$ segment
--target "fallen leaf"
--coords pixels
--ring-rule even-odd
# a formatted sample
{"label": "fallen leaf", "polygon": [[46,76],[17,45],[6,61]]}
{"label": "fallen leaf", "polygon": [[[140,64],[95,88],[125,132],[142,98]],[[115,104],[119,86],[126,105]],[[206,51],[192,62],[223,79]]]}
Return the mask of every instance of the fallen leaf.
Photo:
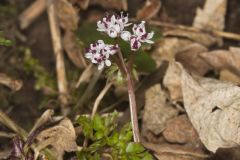
{"label": "fallen leaf", "polygon": [[164,38],[158,42],[156,42],[156,48],[153,52],[152,57],[156,62],[158,68],[160,66],[163,60],[172,61],[175,59],[175,55],[179,50],[185,46],[189,45],[191,42],[190,40],[186,40],[172,37],[166,37],[168,38]]}
{"label": "fallen leaf", "polygon": [[69,58],[74,65],[79,68],[83,68],[87,66],[85,59],[83,55],[83,51],[82,49],[77,42],[76,37],[74,32],[70,31],[66,31],[66,32],[63,39],[63,46]]}
{"label": "fallen leaf", "polygon": [[91,0],[90,3],[92,5],[99,5],[106,9],[113,9],[122,10],[126,11],[128,9],[128,5],[127,0]]}
{"label": "fallen leaf", "polygon": [[72,123],[68,118],[64,118],[60,123],[52,127],[42,131],[37,137],[38,142],[36,146],[36,149],[39,151],[48,146],[50,146],[54,149],[57,159],[62,159],[62,157],[64,153],[64,151],[69,152],[75,151],[77,150],[76,137],[75,131]]}
{"label": "fallen leaf", "polygon": [[200,56],[215,69],[217,70],[221,70],[226,69],[238,75],[240,75],[240,48],[232,47],[231,48],[230,46],[229,51],[225,50],[217,50],[209,52],[202,53]]}
{"label": "fallen leaf", "polygon": [[174,63],[170,63],[164,77],[163,81],[163,85],[168,89],[170,96],[171,100],[174,101],[180,101],[182,100],[182,96],[181,81],[181,68],[173,62]]}
{"label": "fallen leaf", "polygon": [[225,25],[225,19],[227,4],[227,0],[206,0],[205,4],[203,9],[199,8],[197,9],[197,13],[194,20],[193,26],[199,28],[209,30],[223,30]]}
{"label": "fallen leaf", "polygon": [[191,76],[184,70],[182,70],[181,79],[182,89],[184,104],[187,113],[202,142],[209,151],[215,152],[219,148],[229,148],[237,146],[240,144],[239,136],[240,136],[239,128],[240,124],[240,113],[239,109],[240,99],[240,88],[231,83],[222,82],[217,80],[212,81],[208,79],[203,81],[196,80]]}
{"label": "fallen leaf", "polygon": [[60,25],[63,29],[73,31],[77,29],[78,25],[79,18],[78,14],[76,10],[71,3],[67,0],[57,0],[59,1],[55,1],[56,11],[60,24]]}
{"label": "fallen leaf", "polygon": [[23,84],[22,81],[14,79],[6,75],[7,74],[0,73],[0,84],[4,85],[8,87],[14,91],[17,91],[21,89]]}
{"label": "fallen leaf", "polygon": [[166,125],[166,129],[163,131],[163,135],[166,140],[171,143],[186,144],[195,144],[199,143],[199,140],[197,132],[196,132],[191,123],[186,115],[181,115],[179,116],[174,118],[167,121]]}
{"label": "fallen leaf", "polygon": [[37,128],[38,128],[44,124],[48,122],[52,119],[52,114],[53,116],[54,112],[52,109],[47,109],[49,110],[46,110],[36,122],[29,133],[30,136]]}
{"label": "fallen leaf", "polygon": [[214,37],[206,33],[191,32],[182,30],[171,30],[166,32],[165,33],[164,31],[163,36],[168,37],[176,37],[184,39],[188,39],[192,41],[192,43],[198,43],[203,45],[207,47],[217,44],[220,46],[221,44],[222,46],[222,41],[218,41],[220,40],[215,38],[217,37]]}
{"label": "fallen leaf", "polygon": [[148,20],[154,17],[159,11],[161,7],[161,1],[159,0],[146,0],[144,7],[139,10],[138,9],[137,15],[137,19],[144,20]]}
{"label": "fallen leaf", "polygon": [[143,143],[144,147],[154,152],[154,155],[160,160],[202,160],[210,157],[209,156],[209,155],[204,152],[201,148],[194,148],[190,146],[186,146],[173,144],[159,144],[147,143]]}
{"label": "fallen leaf", "polygon": [[220,75],[219,79],[225,81],[231,82],[237,85],[240,85],[240,77],[237,75],[228,70],[222,70],[220,71]]}
{"label": "fallen leaf", "polygon": [[211,68],[208,63],[205,62],[199,55],[204,52],[207,52],[207,48],[200,44],[196,43],[193,43],[185,47],[177,53],[175,57],[177,59],[175,60],[179,62],[185,67],[183,68],[187,68],[187,70],[198,75],[203,75],[207,73]]}
{"label": "fallen leaf", "polygon": [[147,134],[147,132],[151,132],[157,135],[162,132],[165,127],[167,120],[177,115],[178,114],[178,110],[177,109],[172,107],[171,105],[167,104],[167,99],[162,89],[161,88],[160,84],[156,84],[147,90],[145,94],[145,106],[143,116],[143,135]]}

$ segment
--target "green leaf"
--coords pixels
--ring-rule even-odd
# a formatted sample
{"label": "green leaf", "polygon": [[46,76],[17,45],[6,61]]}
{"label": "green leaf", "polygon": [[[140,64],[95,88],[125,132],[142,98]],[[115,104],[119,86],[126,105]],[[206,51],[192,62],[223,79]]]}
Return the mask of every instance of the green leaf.
{"label": "green leaf", "polygon": [[85,116],[80,116],[77,121],[82,127],[84,136],[86,136],[88,138],[92,138],[93,133],[93,129],[92,127],[90,118],[89,118]]}
{"label": "green leaf", "polygon": [[107,139],[107,144],[110,146],[112,146],[118,143],[119,139],[119,133],[116,131],[111,135],[112,136]]}
{"label": "green leaf", "polygon": [[93,126],[94,130],[99,131],[99,130],[103,130],[107,129],[104,125],[104,121],[103,120],[100,116],[96,114],[93,119]]}
{"label": "green leaf", "polygon": [[153,157],[150,153],[146,152],[142,159],[143,160],[153,160]]}
{"label": "green leaf", "polygon": [[140,143],[136,143],[132,142],[128,144],[126,148],[126,152],[129,153],[140,153],[144,151],[145,149]]}

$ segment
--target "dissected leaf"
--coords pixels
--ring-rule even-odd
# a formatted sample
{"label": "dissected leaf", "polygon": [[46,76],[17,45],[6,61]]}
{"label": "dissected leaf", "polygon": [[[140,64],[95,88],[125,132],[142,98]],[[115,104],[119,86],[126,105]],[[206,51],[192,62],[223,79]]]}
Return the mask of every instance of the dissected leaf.
{"label": "dissected leaf", "polygon": [[186,71],[182,70],[181,79],[182,89],[185,109],[194,127],[198,133],[201,140],[208,150],[215,152],[219,148],[228,148],[236,146],[240,144],[239,138],[240,132],[239,133],[240,119],[240,113],[239,109],[240,99],[240,88],[233,84],[219,81],[215,80],[213,81],[207,80],[203,80],[199,81],[190,76]]}
{"label": "dissected leaf", "polygon": [[154,17],[159,11],[161,7],[161,1],[159,0],[146,0],[144,7],[139,10],[138,9],[137,15],[137,19],[148,20]]}
{"label": "dissected leaf", "polygon": [[6,75],[7,74],[0,73],[0,84],[4,85],[8,87],[14,91],[17,91],[21,89],[23,84],[22,81],[14,79]]}
{"label": "dissected leaf", "polygon": [[68,118],[64,118],[60,123],[52,127],[42,131],[37,137],[38,142],[36,147],[39,151],[48,146],[54,147],[53,148],[54,150],[56,155],[55,155],[58,159],[62,159],[62,157],[64,153],[64,151],[69,152],[75,151],[77,150],[76,137],[75,131],[72,123]]}
{"label": "dissected leaf", "polygon": [[160,84],[157,84],[148,89],[145,94],[145,106],[143,116],[143,134],[145,134],[149,131],[157,135],[162,132],[165,127],[166,123],[166,121],[173,117],[177,115],[178,113],[177,109],[174,108],[168,104],[167,105],[167,100],[166,96],[161,88]]}
{"label": "dissected leaf", "polygon": [[215,69],[217,70],[221,70],[226,69],[238,75],[240,75],[240,48],[230,47],[229,51],[225,50],[217,50],[209,52],[202,53],[200,56]]}
{"label": "dissected leaf", "polygon": [[211,68],[199,55],[204,52],[207,52],[207,48],[200,44],[196,43],[193,43],[185,47],[178,52],[175,57],[176,59],[176,61],[180,62],[184,67],[188,69],[188,71],[190,71],[199,75],[203,75],[207,73]]}
{"label": "dissected leaf", "polygon": [[144,151],[145,149],[140,143],[136,143],[132,142],[133,143],[129,143],[126,148],[126,152],[129,153],[140,153]]}

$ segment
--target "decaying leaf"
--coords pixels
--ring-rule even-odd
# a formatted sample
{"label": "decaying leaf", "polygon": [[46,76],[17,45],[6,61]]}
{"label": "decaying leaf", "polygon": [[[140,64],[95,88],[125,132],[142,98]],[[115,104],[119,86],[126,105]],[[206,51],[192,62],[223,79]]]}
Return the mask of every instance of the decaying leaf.
{"label": "decaying leaf", "polygon": [[231,48],[230,46],[229,51],[225,50],[217,50],[209,52],[202,53],[200,56],[215,69],[217,70],[221,70],[226,69],[238,75],[240,75],[240,48],[232,47]]}
{"label": "decaying leaf", "polygon": [[113,9],[122,10],[126,11],[128,7],[128,5],[127,0],[91,0],[90,3],[92,5],[96,5],[96,4],[101,6],[106,9]]}
{"label": "decaying leaf", "polygon": [[77,12],[71,3],[66,0],[57,0],[59,1],[55,1],[55,3],[58,19],[59,17],[60,26],[66,30],[70,30],[73,31],[77,29],[78,25],[78,23],[79,17]]}
{"label": "decaying leaf", "polygon": [[16,91],[20,90],[23,84],[22,81],[14,79],[6,75],[7,74],[0,73],[0,84],[4,85],[8,87],[14,91]]}
{"label": "decaying leaf", "polygon": [[207,52],[207,48],[200,44],[196,43],[193,43],[185,47],[177,53],[175,57],[176,57],[176,61],[180,62],[184,67],[185,68],[189,69],[187,70],[189,71],[199,75],[203,75],[207,73],[211,68],[199,55],[204,52]]}
{"label": "decaying leaf", "polygon": [[168,89],[170,96],[171,100],[174,101],[181,101],[182,99],[181,81],[181,76],[180,78],[181,72],[181,68],[177,65],[174,63],[170,63],[164,77],[163,81],[163,85]]}
{"label": "decaying leaf", "polygon": [[215,152],[219,148],[228,148],[236,146],[240,144],[240,140],[239,138],[240,134],[239,130],[240,122],[240,88],[230,83],[223,82],[216,80],[212,81],[208,80],[203,81],[196,80],[186,72],[187,71],[182,70],[181,79],[182,88],[184,104],[187,113],[202,142],[206,147],[209,151]]}
{"label": "decaying leaf", "polygon": [[30,136],[33,132],[34,131],[38,128],[44,124],[48,122],[52,119],[52,115],[54,114],[54,111],[50,109],[46,110],[36,122],[29,133]]}
{"label": "decaying leaf", "polygon": [[168,37],[161,40],[161,41],[156,44],[156,48],[153,53],[152,56],[154,60],[155,60],[158,67],[160,66],[163,60],[171,61],[175,59],[175,54],[181,49],[185,46],[189,45],[191,42],[190,40],[186,40],[177,38],[170,38]]}
{"label": "decaying leaf", "polygon": [[195,144],[199,142],[199,139],[197,133],[193,127],[191,123],[186,115],[183,115],[179,116],[169,120],[168,121],[166,124],[166,128],[163,132],[163,135],[166,140],[171,143],[186,144]]}
{"label": "decaying leaf", "polygon": [[197,14],[194,20],[193,26],[199,28],[209,30],[213,29],[216,30],[223,30],[225,25],[225,17],[227,4],[227,0],[206,0],[204,7],[204,9],[198,8],[197,10]]}
{"label": "decaying leaf", "polygon": [[75,131],[72,123],[68,118],[64,118],[59,124],[47,129],[42,131],[37,137],[38,142],[36,146],[36,150],[40,151],[42,149],[48,146],[50,146],[54,149],[57,159],[62,159],[62,157],[64,153],[64,151],[69,152],[75,151],[77,150],[76,137]]}
{"label": "decaying leaf", "polygon": [[194,42],[199,43],[207,47],[211,46],[215,44],[217,44],[221,45],[222,42],[217,39],[215,38],[217,37],[214,37],[206,33],[202,33],[192,32],[181,30],[172,30],[165,32],[163,35],[166,37],[175,37],[188,39],[191,40],[194,44]]}
{"label": "decaying leaf", "polygon": [[73,63],[73,64],[79,68],[82,68],[87,66],[86,62],[83,56],[83,55],[82,51],[83,52],[82,48],[78,45],[75,35],[74,35],[75,33],[71,31],[66,31],[66,32],[63,39],[63,45],[66,52],[69,58]]}
{"label": "decaying leaf", "polygon": [[202,160],[210,157],[208,155],[200,148],[194,148],[191,146],[186,146],[171,144],[159,144],[147,143],[143,143],[144,146],[155,153],[154,155],[160,160]]}
{"label": "decaying leaf", "polygon": [[239,85],[240,83],[240,77],[237,75],[228,70],[222,70],[220,71],[220,75],[219,79],[225,81],[231,82],[237,85]]}
{"label": "decaying leaf", "polygon": [[154,17],[159,11],[161,7],[161,1],[159,0],[146,0],[144,7],[142,9],[138,10],[137,15],[137,19],[146,20],[148,20]]}
{"label": "decaying leaf", "polygon": [[178,110],[166,103],[167,99],[164,93],[161,88],[160,84],[158,84],[151,87],[151,88],[146,91],[145,98],[146,101],[143,116],[143,134],[147,134],[148,130],[156,135],[157,135],[162,132],[165,127],[166,123],[166,121],[175,116],[178,114]]}

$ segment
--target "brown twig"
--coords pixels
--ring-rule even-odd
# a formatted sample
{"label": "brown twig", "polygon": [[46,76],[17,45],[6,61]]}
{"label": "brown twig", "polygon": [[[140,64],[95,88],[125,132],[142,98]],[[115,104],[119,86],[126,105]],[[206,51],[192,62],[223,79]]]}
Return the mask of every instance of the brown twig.
{"label": "brown twig", "polygon": [[96,113],[97,110],[100,103],[104,96],[110,88],[112,85],[111,81],[110,83],[107,83],[98,96],[95,101],[92,112],[91,117],[92,119]]}
{"label": "brown twig", "polygon": [[140,142],[140,136],[138,124],[137,109],[135,94],[133,81],[132,78],[131,73],[127,67],[124,61],[122,53],[120,49],[119,48],[118,55],[120,59],[121,63],[121,64],[123,68],[126,75],[127,80],[128,92],[129,99],[130,111],[132,127],[134,142]]}
{"label": "brown twig", "polygon": [[30,7],[27,8],[19,17],[20,27],[21,29],[25,29],[36,19],[45,11],[46,7],[46,0],[37,0],[31,4]]}
{"label": "brown twig", "polygon": [[240,34],[233,33],[229,32],[227,32],[216,30],[210,30],[202,29],[194,27],[182,25],[168,23],[157,21],[152,20],[147,22],[152,25],[168,28],[177,29],[193,32],[200,33],[205,33],[215,36],[224,38],[234,40],[240,41]]}
{"label": "brown twig", "polygon": [[78,82],[76,83],[75,88],[79,88],[80,84],[85,81],[89,81],[89,80],[93,73],[93,68],[94,70],[93,65],[94,64],[91,64],[87,66],[84,70],[79,78]]}
{"label": "brown twig", "polygon": [[47,0],[47,8],[49,20],[50,27],[52,39],[53,46],[56,62],[56,68],[58,84],[58,89],[60,94],[59,98],[61,103],[63,113],[65,114],[66,110],[66,106],[68,103],[68,92],[66,76],[64,60],[63,51],[61,40],[60,28],[56,17],[55,8],[53,1],[54,0]]}

